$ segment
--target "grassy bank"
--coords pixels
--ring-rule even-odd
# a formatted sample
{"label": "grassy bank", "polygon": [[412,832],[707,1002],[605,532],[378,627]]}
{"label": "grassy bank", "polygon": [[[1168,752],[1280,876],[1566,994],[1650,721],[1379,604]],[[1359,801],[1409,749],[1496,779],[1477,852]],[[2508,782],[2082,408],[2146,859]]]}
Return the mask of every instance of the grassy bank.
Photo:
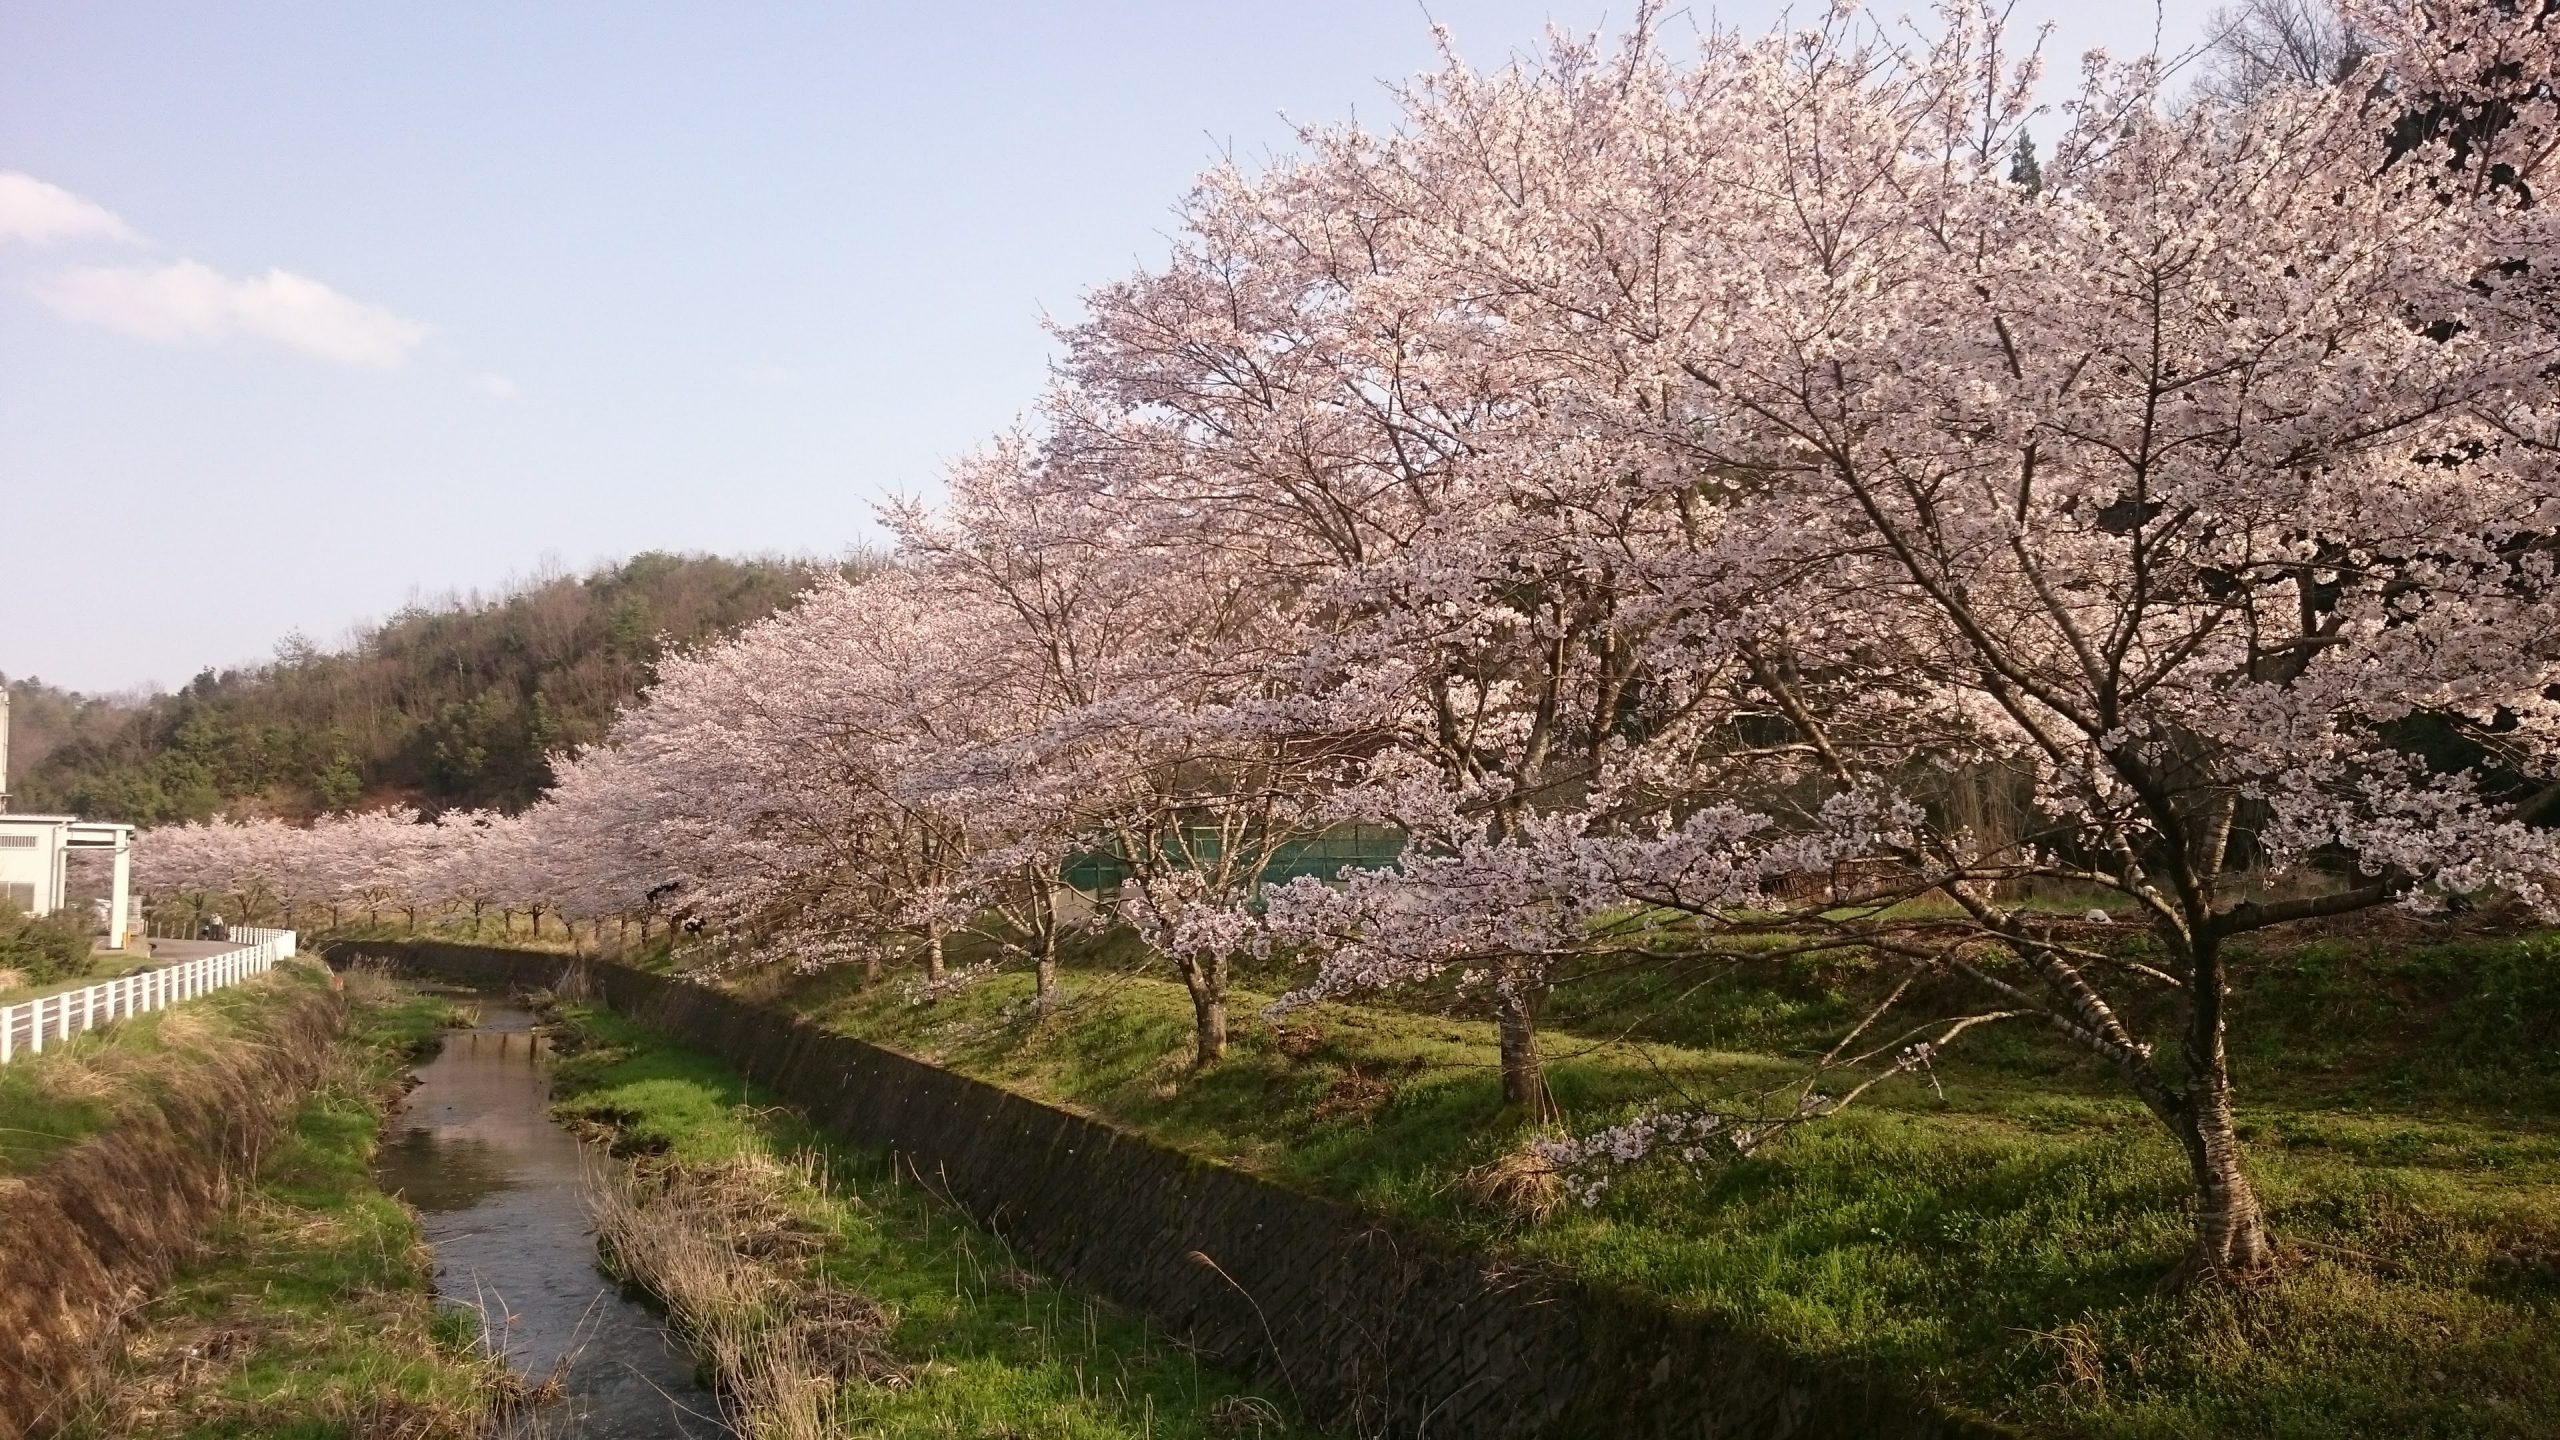
{"label": "grassy bank", "polygon": [[[2325,943],[2252,960],[2237,1004],[2245,1131],[2286,1260],[2278,1276],[2243,1293],[2162,1288],[2187,1241],[2184,1166],[2164,1132],[2103,1076],[2026,1029],[1995,1035],[1963,1056],[1748,1161],[1710,1172],[1640,1168],[1599,1200],[1532,1222],[1468,1182],[1525,1138],[1501,1121],[1490,1026],[1413,1007],[1326,1005],[1275,1028],[1241,1018],[1231,1059],[1205,1076],[1188,1073],[1189,1004],[1179,987],[1114,968],[1111,952],[1087,956],[1065,1011],[1034,1017],[1026,977],[1003,977],[926,1007],[845,974],[766,984],[762,992],[838,1028],[1314,1189],[1709,1311],[1794,1352],[1911,1377],[1945,1403],[2054,1435],[2488,1437],[2560,1434],[2560,946],[2543,937],[2432,944]],[[1576,1127],[1596,1126],[1668,1097],[1733,1095],[1770,1084],[1831,1038],[1875,977],[1837,965],[1618,973],[1559,994],[1544,1043],[1556,1093]],[[1239,997],[1240,1018],[1269,991]]]}
{"label": "grassy bank", "polygon": [[612,1014],[571,1005],[559,1009],[570,1049],[554,1076],[562,1116],[609,1139],[636,1169],[608,1187],[606,1230],[626,1247],[623,1265],[651,1284],[709,1348],[734,1347],[744,1368],[769,1374],[747,1397],[769,1407],[753,1434],[905,1440],[1000,1436],[1029,1440],[1164,1440],[1188,1436],[1293,1434],[1270,1401],[1247,1394],[1132,1318],[1026,1271],[1001,1243],[969,1227],[918,1188],[870,1158],[837,1148],[720,1063],[670,1044]]}
{"label": "grassy bank", "polygon": [[139,1020],[124,1021],[0,1068],[0,1434],[20,1434],[28,1424],[52,1424],[92,1391],[136,1296],[157,1293],[221,1208],[232,1184],[268,1150],[323,1067],[344,1024],[344,1007],[320,966],[287,965],[224,992]]}
{"label": "grassy bank", "polygon": [[318,1088],[299,1106],[288,1130],[204,1241],[205,1249],[142,1314],[139,1326],[101,1397],[65,1434],[74,1440],[404,1440],[481,1435],[493,1417],[522,1397],[520,1383],[480,1349],[476,1316],[437,1309],[430,1284],[430,1263],[411,1212],[373,1185],[369,1166],[386,1111],[399,1095],[399,1077],[455,1016],[450,1004],[359,975],[349,980],[350,1026]]}
{"label": "grassy bank", "polygon": [[284,965],[253,983],[232,986],[151,1014],[123,1019],[0,1066],[0,1174],[32,1173],[78,1140],[109,1130],[119,1115],[188,1080],[213,1054],[237,1044],[267,1044],[284,1010],[277,993],[324,988],[329,981],[319,965]]}

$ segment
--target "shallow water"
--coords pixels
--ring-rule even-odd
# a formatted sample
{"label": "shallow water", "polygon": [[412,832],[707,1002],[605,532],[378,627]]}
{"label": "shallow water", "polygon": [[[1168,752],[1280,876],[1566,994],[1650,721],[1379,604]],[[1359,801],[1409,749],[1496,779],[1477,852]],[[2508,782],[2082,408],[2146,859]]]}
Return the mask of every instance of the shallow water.
{"label": "shallow water", "polygon": [[581,1195],[582,1145],[549,1116],[548,1047],[524,1009],[490,997],[473,997],[483,1017],[475,1028],[449,1032],[437,1056],[418,1069],[419,1084],[393,1121],[376,1163],[380,1182],[415,1205],[439,1264],[436,1285],[443,1300],[479,1309],[517,1371],[538,1380],[565,1364],[563,1399],[542,1409],[525,1434],[586,1440],[664,1440],[727,1436],[714,1399],[694,1381],[692,1358],[650,1310],[626,1296],[598,1269],[594,1235]]}

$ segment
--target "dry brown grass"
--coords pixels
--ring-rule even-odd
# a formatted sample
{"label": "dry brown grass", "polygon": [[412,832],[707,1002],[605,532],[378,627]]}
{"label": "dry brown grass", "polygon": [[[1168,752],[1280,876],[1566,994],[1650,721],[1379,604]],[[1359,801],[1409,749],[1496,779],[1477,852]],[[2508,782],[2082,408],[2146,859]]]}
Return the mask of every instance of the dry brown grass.
{"label": "dry brown grass", "polygon": [[564,969],[558,982],[550,993],[556,1003],[591,1003],[600,997],[589,965],[578,963]]}
{"label": "dry brown grass", "polygon": [[224,1031],[225,1027],[220,1019],[202,1009],[181,1004],[161,1012],[157,1021],[160,1044],[171,1050],[188,1050],[201,1049]]}
{"label": "dry brown grass", "polygon": [[1214,1435],[1238,1437],[1260,1437],[1285,1434],[1289,1428],[1286,1419],[1273,1402],[1257,1396],[1239,1394],[1224,1397],[1210,1407],[1207,1414],[1208,1426]]}
{"label": "dry brown grass", "polygon": [[137,1073],[167,1066],[136,1065],[113,1051],[65,1051],[35,1067],[34,1088],[45,1100],[58,1104],[106,1103],[116,1101]]}
{"label": "dry brown grass", "polygon": [[410,987],[396,977],[387,964],[377,959],[360,957],[338,972],[339,980],[350,1004],[357,1006],[386,1006],[395,1003],[409,992]]}
{"label": "dry brown grass", "polygon": [[1460,1176],[1459,1189],[1473,1202],[1533,1224],[1544,1222],[1559,1208],[1565,1195],[1561,1178],[1552,1163],[1536,1153],[1526,1139],[1520,1145]]}
{"label": "dry brown grass", "polygon": [[898,1383],[904,1378],[883,1347],[896,1316],[867,1297],[829,1285],[813,1263],[824,1239],[794,1209],[793,1196],[825,1191],[825,1179],[816,1164],[749,1154],[708,1165],[646,1161],[630,1164],[600,1163],[589,1172],[587,1194],[604,1247],[617,1271],[655,1294],[713,1364],[733,1427],[749,1440],[824,1440],[850,1434],[835,1419],[837,1393],[847,1382]]}

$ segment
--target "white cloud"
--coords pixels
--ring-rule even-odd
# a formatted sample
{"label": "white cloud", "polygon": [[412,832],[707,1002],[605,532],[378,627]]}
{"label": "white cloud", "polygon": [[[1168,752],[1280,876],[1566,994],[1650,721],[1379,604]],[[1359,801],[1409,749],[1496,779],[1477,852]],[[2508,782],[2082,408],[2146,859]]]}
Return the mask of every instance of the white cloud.
{"label": "white cloud", "polygon": [[519,385],[509,377],[492,372],[481,372],[468,377],[465,383],[482,394],[499,401],[511,401],[517,398],[521,392]]}
{"label": "white cloud", "polygon": [[748,368],[740,376],[742,382],[751,386],[766,387],[786,386],[796,383],[799,377],[792,369],[778,365],[768,365]]}
{"label": "white cloud", "polygon": [[139,237],[115,214],[66,190],[22,172],[0,170],[0,244],[13,241],[36,244],[83,239],[135,242]]}
{"label": "white cloud", "polygon": [[319,358],[362,368],[397,369],[430,332],[431,327],[342,294],[316,280],[275,268],[253,277],[230,277],[191,259],[155,266],[89,267],[60,272],[37,281],[35,295],[63,318],[111,329],[144,340],[168,344],[209,343],[239,336],[265,340]]}

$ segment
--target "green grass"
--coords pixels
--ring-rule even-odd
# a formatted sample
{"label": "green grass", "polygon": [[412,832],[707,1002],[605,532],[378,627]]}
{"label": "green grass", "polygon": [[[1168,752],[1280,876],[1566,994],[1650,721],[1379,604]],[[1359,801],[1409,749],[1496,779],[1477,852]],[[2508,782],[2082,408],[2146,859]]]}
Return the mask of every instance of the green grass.
{"label": "green grass", "polygon": [[361,981],[354,986],[349,1030],[330,1074],[302,1106],[253,1183],[207,1233],[206,1248],[151,1305],[101,1401],[66,1433],[68,1440],[354,1440],[377,1434],[476,1434],[516,1382],[478,1347],[475,1316],[436,1308],[426,1253],[412,1212],[374,1186],[369,1165],[398,1074],[456,1013],[447,1002]]}
{"label": "green grass", "polygon": [[[2030,1030],[1993,1031],[1938,1073],[1944,1097],[1914,1078],[1745,1162],[1698,1173],[1660,1164],[1632,1171],[1598,1203],[1532,1225],[1472,1202],[1459,1178],[1524,1138],[1501,1114],[1490,1025],[1404,1006],[1327,1005],[1292,1017],[1285,1035],[1250,1017],[1269,992],[1241,995],[1232,1057],[1207,1075],[1188,1074],[1189,1008],[1180,986],[1128,973],[1109,950],[1072,975],[1069,1008],[1040,1021],[1026,1018],[1027,977],[1006,976],[927,1008],[829,974],[779,995],[833,1026],[1267,1174],[1718,1315],[1797,1355],[1904,1376],[1948,1404],[2057,1436],[2531,1436],[2560,1432],[2560,947],[2549,936],[2396,947],[2329,941],[2243,963],[2235,1050],[2254,1171],[2286,1255],[2279,1275],[2242,1293],[2162,1288],[2187,1241],[2184,1164],[2163,1131],[2103,1074]],[[1576,1128],[1681,1097],[1731,1095],[1771,1084],[1832,1038],[1877,979],[1856,965],[1728,960],[1687,971],[1628,970],[1559,992],[1544,1043],[1554,1090]]]}
{"label": "green grass", "polygon": [[608,1012],[573,1006],[561,1010],[578,1046],[554,1072],[559,1114],[574,1123],[611,1130],[618,1145],[702,1166],[745,1155],[816,1156],[827,1182],[798,1192],[795,1207],[823,1239],[817,1262],[826,1278],[892,1308],[898,1318],[886,1342],[913,1382],[903,1387],[851,1383],[839,1398],[842,1433],[883,1440],[1010,1436],[1023,1440],[1159,1440],[1221,1433],[1211,1416],[1242,1391],[1131,1316],[1026,1272],[1001,1242],[980,1233],[871,1156],[839,1148],[721,1063],[676,1046]]}

